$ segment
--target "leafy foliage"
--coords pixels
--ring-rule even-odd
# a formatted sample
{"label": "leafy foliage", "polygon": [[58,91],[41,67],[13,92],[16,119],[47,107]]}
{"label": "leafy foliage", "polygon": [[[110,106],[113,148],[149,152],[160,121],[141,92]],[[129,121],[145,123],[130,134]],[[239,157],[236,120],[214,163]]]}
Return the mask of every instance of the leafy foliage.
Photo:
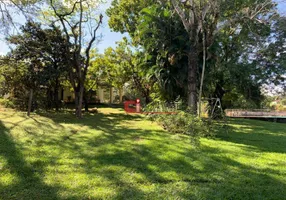
{"label": "leafy foliage", "polygon": [[[65,53],[65,41],[59,28],[55,26],[51,26],[50,28],[42,29],[40,24],[31,22],[28,22],[26,25],[21,27],[22,33],[8,38],[8,41],[17,46],[11,53],[11,58],[24,65],[27,69],[22,75],[22,82],[25,87],[24,91],[32,89],[36,91],[41,98],[43,103],[40,103],[46,108],[55,107],[58,111],[59,107],[59,94],[60,82],[64,80],[71,68],[67,64]],[[40,101],[39,97],[36,101]],[[47,92],[44,92],[45,88]]]}
{"label": "leafy foliage", "polygon": [[8,99],[2,98],[0,98],[0,105],[4,106],[6,108],[10,108],[14,109],[15,107],[15,106],[14,102]]}
{"label": "leafy foliage", "polygon": [[187,82],[187,60],[186,53],[189,44],[187,35],[183,28],[182,24],[179,22],[177,16],[172,13],[169,7],[162,7],[162,5],[155,4],[145,8],[141,12],[140,19],[139,17],[140,25],[137,27],[138,31],[133,40],[144,48],[148,64],[148,72],[149,76],[156,80],[156,85],[158,88],[157,97],[162,98],[168,101],[172,101],[179,96],[184,97],[188,94],[185,86]]}
{"label": "leafy foliage", "polygon": [[[267,82],[273,82],[273,76],[281,80],[281,74],[285,73],[283,66],[272,63],[277,67],[267,67],[264,65],[267,55],[259,53],[265,49],[262,44],[268,44],[271,37],[283,29],[280,28],[275,30],[273,24],[277,22],[274,17],[280,18],[276,14],[275,3],[267,0],[261,2],[253,1],[239,1],[235,2],[225,1],[215,1],[216,3],[205,2],[201,6],[196,1],[195,25],[198,25],[191,31],[199,30],[192,35],[197,35],[197,39],[191,40],[185,27],[169,2],[164,1],[148,2],[147,6],[145,1],[113,1],[112,7],[107,11],[110,18],[109,24],[114,31],[128,32],[132,39],[133,45],[141,47],[145,57],[146,67],[148,72],[154,81],[154,87],[156,90],[153,99],[158,98],[169,101],[172,101],[180,95],[186,101],[188,94],[187,90],[188,80],[187,76],[189,72],[188,67],[188,52],[195,50],[197,51],[198,65],[198,70],[195,75],[198,82],[202,69],[202,49],[201,45],[202,41],[202,33],[199,31],[204,29],[206,34],[207,46],[207,53],[206,74],[203,95],[206,98],[219,98],[224,101],[224,95],[229,93],[227,98],[222,104],[228,107],[236,106],[236,100],[241,99],[241,105],[247,106],[243,102],[258,108],[263,97],[260,92],[261,86]],[[185,15],[187,15],[190,7],[188,0],[183,4],[181,1],[179,7],[184,8]],[[200,25],[200,13],[206,12],[205,19]],[[191,50],[190,47],[195,41],[198,45]],[[259,55],[263,56],[260,62],[259,59]],[[277,52],[272,50],[267,52]]]}
{"label": "leafy foliage", "polygon": [[66,49],[65,54],[68,67],[69,66],[73,69],[69,71],[69,80],[73,88],[75,97],[75,101],[76,115],[78,118],[82,118],[82,110],[83,100],[85,89],[85,82],[89,68],[91,64],[91,57],[92,49],[94,45],[97,40],[97,33],[101,25],[103,20],[103,14],[95,15],[94,11],[98,8],[100,1],[85,0],[73,1],[65,1],[49,0],[48,6],[49,4],[48,10],[51,14],[49,19],[51,23],[59,24],[60,29],[62,32],[66,42]]}
{"label": "leafy foliage", "polygon": [[171,133],[176,134],[183,134],[191,136],[192,142],[197,145],[198,145],[201,137],[211,136],[215,136],[215,128],[214,130],[215,124],[210,120],[205,120],[195,115],[191,114],[191,112],[185,109],[181,101],[171,103],[167,103],[153,102],[147,105],[145,112],[149,113],[147,116],[148,119],[155,121],[160,125],[166,130]]}

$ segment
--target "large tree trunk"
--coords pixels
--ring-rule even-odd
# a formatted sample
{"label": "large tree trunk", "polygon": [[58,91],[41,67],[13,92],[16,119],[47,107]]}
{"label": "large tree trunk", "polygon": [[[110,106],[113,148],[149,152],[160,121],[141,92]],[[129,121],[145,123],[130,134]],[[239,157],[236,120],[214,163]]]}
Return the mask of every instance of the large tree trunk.
{"label": "large tree trunk", "polygon": [[196,115],[197,113],[197,74],[198,56],[195,48],[193,48],[189,54],[188,59],[188,90],[187,88],[188,94],[188,107],[190,108],[191,112],[192,113]]}
{"label": "large tree trunk", "polygon": [[83,84],[79,84],[78,89],[75,93],[75,97],[76,109],[76,115],[78,118],[82,118],[82,108],[83,100],[84,86]]}
{"label": "large tree trunk", "polygon": [[32,107],[33,92],[33,89],[30,89],[29,99],[28,104],[28,109],[27,116],[30,116],[31,111]]}

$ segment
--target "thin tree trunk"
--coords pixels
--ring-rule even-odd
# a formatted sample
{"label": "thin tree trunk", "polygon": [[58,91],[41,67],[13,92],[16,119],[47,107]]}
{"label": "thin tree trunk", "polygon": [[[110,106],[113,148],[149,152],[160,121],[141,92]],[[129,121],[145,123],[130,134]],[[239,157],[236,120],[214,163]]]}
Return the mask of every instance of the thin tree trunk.
{"label": "thin tree trunk", "polygon": [[112,104],[113,96],[113,89],[114,88],[110,87],[110,104]]}
{"label": "thin tree trunk", "polygon": [[197,64],[198,56],[195,48],[193,48],[190,52],[188,58],[188,106],[190,109],[191,113],[196,115],[197,113],[197,79],[196,81],[197,73],[197,68],[198,62]]}
{"label": "thin tree trunk", "polygon": [[27,116],[30,116],[31,111],[32,107],[33,92],[33,89],[30,89],[29,100],[28,105],[28,109]]}
{"label": "thin tree trunk", "polygon": [[57,78],[54,90],[54,99],[56,111],[59,111],[59,82]]}
{"label": "thin tree trunk", "polygon": [[88,102],[87,98],[88,99],[85,95],[84,98],[83,98],[85,103],[84,104],[85,113],[86,112],[90,111],[88,110],[89,106]]}
{"label": "thin tree trunk", "polygon": [[203,38],[202,36],[203,44],[203,62],[202,71],[201,80],[199,94],[199,101],[198,116],[201,117],[202,101],[202,95],[203,85],[205,72],[206,60],[206,49],[205,36],[204,29],[202,29]]}
{"label": "thin tree trunk", "polygon": [[77,117],[77,114],[78,110],[77,112],[79,105],[78,107],[79,103],[79,90],[80,89],[76,88],[74,90],[75,97],[74,102],[75,100],[75,105],[76,115]]}
{"label": "thin tree trunk", "polygon": [[145,99],[146,106],[147,105],[150,103],[151,103],[152,100],[151,99],[149,96],[146,96]]}
{"label": "thin tree trunk", "polygon": [[90,99],[89,91],[84,90],[84,97],[83,95],[84,104],[85,112],[86,112],[90,111],[88,110],[89,106],[89,97]]}
{"label": "thin tree trunk", "polygon": [[48,110],[52,108],[52,100],[51,89],[49,86],[46,93],[47,100],[46,109]]}
{"label": "thin tree trunk", "polygon": [[122,103],[123,101],[123,89],[121,88],[119,88],[119,103]]}

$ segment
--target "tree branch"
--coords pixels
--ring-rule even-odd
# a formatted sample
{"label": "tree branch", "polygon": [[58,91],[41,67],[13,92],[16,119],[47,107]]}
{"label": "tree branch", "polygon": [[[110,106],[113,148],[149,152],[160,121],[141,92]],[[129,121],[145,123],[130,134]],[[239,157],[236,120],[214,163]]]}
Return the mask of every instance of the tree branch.
{"label": "tree branch", "polygon": [[[178,2],[177,2],[178,0],[171,0],[171,2],[173,6],[177,13],[180,17],[187,32],[189,33],[190,31],[190,23],[188,21],[184,12],[180,7],[178,4]],[[191,2],[193,1],[191,0],[190,0]]]}
{"label": "tree branch", "polygon": [[89,43],[87,47],[85,52],[86,56],[86,60],[84,72],[85,74],[87,73],[87,69],[89,65],[90,55],[90,50],[94,41],[95,41],[96,37],[96,33],[102,23],[103,17],[102,13],[99,17],[99,21],[93,32],[93,34],[92,38]]}

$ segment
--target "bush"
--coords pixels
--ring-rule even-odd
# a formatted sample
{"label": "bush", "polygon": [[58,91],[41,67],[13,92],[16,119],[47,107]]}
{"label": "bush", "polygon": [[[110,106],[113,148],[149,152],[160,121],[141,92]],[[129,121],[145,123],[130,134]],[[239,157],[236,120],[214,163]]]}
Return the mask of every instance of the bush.
{"label": "bush", "polygon": [[178,111],[178,113],[174,114],[151,114],[148,116],[150,119],[155,121],[159,123],[163,128],[171,133],[181,134],[185,134],[191,136],[193,142],[197,144],[198,144],[199,140],[199,138],[209,136],[214,136],[214,132],[213,128],[212,121],[206,120],[204,120],[187,112],[183,111]]}
{"label": "bush", "polygon": [[3,107],[8,108],[13,108],[11,109],[15,108],[15,105],[13,101],[8,99],[2,98],[0,99],[0,103]]}

